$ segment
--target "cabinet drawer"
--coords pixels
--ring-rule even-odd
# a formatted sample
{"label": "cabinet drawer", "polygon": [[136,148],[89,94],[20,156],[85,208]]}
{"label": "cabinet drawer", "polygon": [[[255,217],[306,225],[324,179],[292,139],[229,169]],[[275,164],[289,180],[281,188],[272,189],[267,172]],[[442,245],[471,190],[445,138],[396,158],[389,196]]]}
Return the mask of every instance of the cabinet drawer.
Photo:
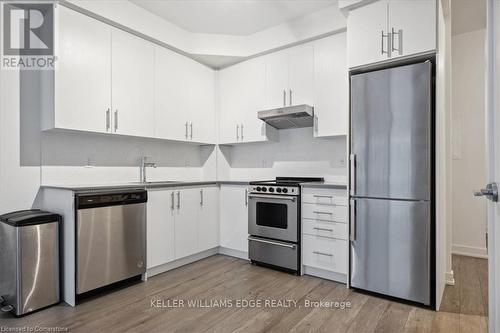
{"label": "cabinet drawer", "polygon": [[348,234],[348,225],[345,223],[328,222],[308,219],[303,219],[302,224],[302,233],[314,236],[321,236],[331,238],[335,238],[340,239],[347,240]]}
{"label": "cabinet drawer", "polygon": [[346,190],[332,189],[320,189],[316,188],[312,189],[305,188],[302,193],[302,202],[305,203],[327,205],[333,205],[348,206],[348,198]]}
{"label": "cabinet drawer", "polygon": [[347,266],[348,268],[347,260],[348,242],[344,240],[341,240],[309,235],[303,235],[303,264],[307,266],[313,267],[345,274],[347,274]]}
{"label": "cabinet drawer", "polygon": [[333,206],[312,204],[304,203],[302,206],[302,218],[327,221],[347,223],[348,209],[346,206]]}

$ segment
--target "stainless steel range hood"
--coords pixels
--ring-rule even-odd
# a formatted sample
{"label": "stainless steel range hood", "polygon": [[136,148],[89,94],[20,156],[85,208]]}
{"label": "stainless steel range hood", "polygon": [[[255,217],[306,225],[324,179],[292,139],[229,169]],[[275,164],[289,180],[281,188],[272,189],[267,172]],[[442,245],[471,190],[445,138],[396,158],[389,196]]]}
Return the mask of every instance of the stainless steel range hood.
{"label": "stainless steel range hood", "polygon": [[261,111],[258,112],[258,118],[262,120],[271,126],[277,129],[283,129],[307,127],[312,127],[313,125],[314,111],[312,106],[303,104],[305,105],[299,105],[280,108]]}

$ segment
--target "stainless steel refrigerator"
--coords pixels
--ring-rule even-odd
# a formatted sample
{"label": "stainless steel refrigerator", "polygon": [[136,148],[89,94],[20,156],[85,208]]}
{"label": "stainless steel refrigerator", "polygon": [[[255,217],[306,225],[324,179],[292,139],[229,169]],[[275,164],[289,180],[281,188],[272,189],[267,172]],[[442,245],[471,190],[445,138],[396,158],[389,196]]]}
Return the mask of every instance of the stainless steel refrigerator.
{"label": "stainless steel refrigerator", "polygon": [[350,210],[350,283],[353,287],[428,305],[432,303],[431,284],[432,212],[433,150],[432,124],[433,104],[432,62],[425,62],[351,75]]}

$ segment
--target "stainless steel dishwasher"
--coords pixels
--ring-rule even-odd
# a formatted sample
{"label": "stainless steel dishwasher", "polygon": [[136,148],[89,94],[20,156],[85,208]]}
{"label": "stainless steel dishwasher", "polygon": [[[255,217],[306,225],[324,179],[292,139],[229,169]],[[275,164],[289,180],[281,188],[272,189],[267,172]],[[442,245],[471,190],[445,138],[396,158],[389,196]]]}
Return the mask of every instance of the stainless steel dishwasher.
{"label": "stainless steel dishwasher", "polygon": [[78,194],[76,198],[77,218],[76,241],[76,291],[78,295],[130,278],[144,274],[146,270],[146,212],[147,192],[143,190],[134,191]]}

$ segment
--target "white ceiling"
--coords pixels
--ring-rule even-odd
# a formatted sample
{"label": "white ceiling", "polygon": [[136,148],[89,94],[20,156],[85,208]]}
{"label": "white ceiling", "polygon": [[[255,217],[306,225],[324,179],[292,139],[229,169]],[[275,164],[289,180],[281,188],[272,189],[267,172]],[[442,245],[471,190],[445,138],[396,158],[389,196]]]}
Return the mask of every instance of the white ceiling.
{"label": "white ceiling", "polygon": [[337,0],[130,0],[135,4],[149,11],[190,32],[199,33],[245,36],[261,31],[322,9],[329,6],[337,4]]}
{"label": "white ceiling", "polygon": [[486,0],[451,0],[451,15],[452,35],[456,35],[486,28]]}

